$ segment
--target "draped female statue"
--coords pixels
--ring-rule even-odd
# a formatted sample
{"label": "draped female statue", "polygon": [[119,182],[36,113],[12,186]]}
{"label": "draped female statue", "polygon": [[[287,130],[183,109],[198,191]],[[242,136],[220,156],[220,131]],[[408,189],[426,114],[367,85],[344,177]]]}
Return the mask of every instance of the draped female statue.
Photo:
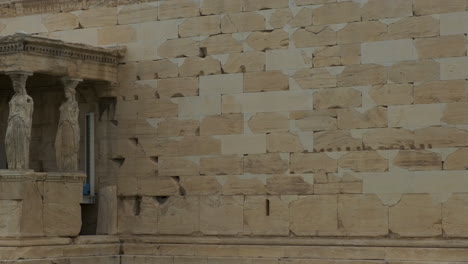
{"label": "draped female statue", "polygon": [[29,152],[31,137],[32,119],[34,106],[32,98],[26,93],[26,83],[29,73],[8,73],[12,81],[15,94],[9,102],[9,113],[8,122],[5,140],[5,145],[8,169],[25,170],[29,169]]}
{"label": "draped female statue", "polygon": [[55,143],[57,168],[61,172],[74,172],[78,171],[78,159],[80,139],[79,114],[79,107],[75,97],[76,87],[81,80],[67,78],[63,78],[62,81],[64,85],[65,97],[66,99],[60,107],[60,117],[57,132]]}

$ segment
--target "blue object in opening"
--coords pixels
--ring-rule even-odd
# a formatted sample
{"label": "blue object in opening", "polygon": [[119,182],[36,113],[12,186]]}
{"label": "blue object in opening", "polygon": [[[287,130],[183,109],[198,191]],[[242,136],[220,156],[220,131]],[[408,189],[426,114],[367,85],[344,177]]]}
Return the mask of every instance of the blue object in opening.
{"label": "blue object in opening", "polygon": [[83,195],[90,195],[90,185],[91,184],[87,183],[83,186]]}

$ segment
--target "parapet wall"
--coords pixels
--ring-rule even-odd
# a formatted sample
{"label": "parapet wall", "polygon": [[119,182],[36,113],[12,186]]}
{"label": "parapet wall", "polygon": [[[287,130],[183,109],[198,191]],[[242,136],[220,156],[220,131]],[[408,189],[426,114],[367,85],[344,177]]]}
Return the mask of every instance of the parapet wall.
{"label": "parapet wall", "polygon": [[[129,4],[112,1],[91,2],[66,9],[65,2],[55,3],[58,8],[27,13],[31,15],[0,19],[0,35],[8,35],[18,31],[98,46],[122,45],[127,47],[126,57],[119,68],[119,87],[111,92],[117,98],[116,113],[101,114],[100,122],[108,123],[105,129],[98,130],[97,171],[100,187],[113,188],[104,199],[115,206],[105,208],[108,224],[100,229],[105,234],[243,237],[253,238],[262,236],[295,237],[452,238],[468,236],[468,172],[468,148],[467,33],[468,13],[466,0],[380,0],[358,1],[308,0],[169,0],[165,1],[142,1]],[[302,253],[295,251],[277,258],[300,257]],[[18,15],[25,2],[13,5]]]}

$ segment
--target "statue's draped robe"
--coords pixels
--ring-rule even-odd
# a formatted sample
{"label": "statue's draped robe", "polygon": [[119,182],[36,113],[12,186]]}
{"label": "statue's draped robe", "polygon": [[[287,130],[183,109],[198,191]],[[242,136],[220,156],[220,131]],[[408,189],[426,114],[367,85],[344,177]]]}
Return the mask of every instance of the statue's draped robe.
{"label": "statue's draped robe", "polygon": [[18,95],[14,95],[9,104],[9,112],[8,125],[5,140],[5,145],[8,167],[10,169],[29,169],[29,150],[31,138],[32,116],[34,107],[32,98],[27,95]]}
{"label": "statue's draped robe", "polygon": [[74,172],[78,171],[78,158],[80,134],[80,130],[78,121],[79,109],[76,101],[65,101],[60,108],[60,118],[55,142],[57,167],[58,167],[59,171],[68,172]]}

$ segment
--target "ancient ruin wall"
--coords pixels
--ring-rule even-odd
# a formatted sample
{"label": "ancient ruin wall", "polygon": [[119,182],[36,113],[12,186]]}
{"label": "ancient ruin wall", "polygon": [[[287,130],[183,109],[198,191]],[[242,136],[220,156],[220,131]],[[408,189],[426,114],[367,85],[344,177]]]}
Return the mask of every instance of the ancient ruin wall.
{"label": "ancient ruin wall", "polygon": [[48,6],[35,1],[3,5],[1,13],[13,17],[0,20],[0,35],[8,35],[18,31],[98,46],[122,45],[127,47],[126,57],[121,66],[115,116],[109,119],[111,129],[99,135],[98,169],[101,176],[100,187],[107,187],[105,194],[117,193],[117,214],[109,214],[104,232],[115,234],[234,236],[327,237],[386,237],[399,238],[430,237],[468,237],[468,193],[468,135],[467,50],[468,16],[466,0],[380,0],[358,1],[312,0],[168,0],[128,4],[115,1],[51,1]]}

